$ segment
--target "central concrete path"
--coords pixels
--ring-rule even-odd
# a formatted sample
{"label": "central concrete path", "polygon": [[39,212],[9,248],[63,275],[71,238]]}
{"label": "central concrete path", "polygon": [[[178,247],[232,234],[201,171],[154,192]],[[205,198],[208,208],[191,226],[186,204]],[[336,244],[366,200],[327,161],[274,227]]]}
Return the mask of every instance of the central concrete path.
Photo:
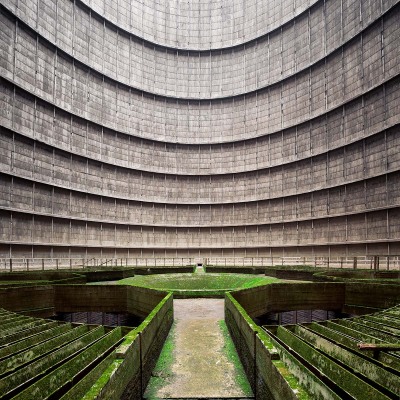
{"label": "central concrete path", "polygon": [[174,301],[174,315],[175,321],[147,389],[144,398],[149,399],[222,398],[247,398],[253,395],[224,322],[224,299],[179,299]]}

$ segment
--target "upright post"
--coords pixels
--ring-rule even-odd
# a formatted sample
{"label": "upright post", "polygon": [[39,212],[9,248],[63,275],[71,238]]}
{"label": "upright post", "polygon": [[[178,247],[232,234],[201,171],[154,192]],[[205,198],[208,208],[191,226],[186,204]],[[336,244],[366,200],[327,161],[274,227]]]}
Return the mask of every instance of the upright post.
{"label": "upright post", "polygon": [[379,270],[379,256],[375,255],[377,256],[374,256],[374,270],[377,271]]}

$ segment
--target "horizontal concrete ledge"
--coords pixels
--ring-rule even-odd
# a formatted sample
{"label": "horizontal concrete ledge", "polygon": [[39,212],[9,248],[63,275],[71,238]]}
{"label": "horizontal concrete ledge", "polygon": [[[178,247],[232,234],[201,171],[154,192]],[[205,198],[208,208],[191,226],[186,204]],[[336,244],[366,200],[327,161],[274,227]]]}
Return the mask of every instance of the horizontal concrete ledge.
{"label": "horizontal concrete ledge", "polygon": [[165,246],[135,245],[134,243],[124,246],[107,243],[88,244],[84,243],[60,243],[42,242],[20,241],[14,241],[0,240],[0,244],[9,244],[33,246],[44,246],[64,248],[66,247],[71,248],[101,248],[105,249],[109,248],[122,249],[139,249],[170,250],[168,249],[177,250],[211,250],[215,249],[222,250],[258,249],[266,250],[272,248],[289,248],[296,248],[319,247],[324,248],[331,246],[356,245],[363,245],[385,243],[399,243],[399,238],[390,238],[392,239],[362,240],[358,241],[336,242],[315,242],[299,244],[293,243],[285,243],[269,245],[270,244],[244,245],[232,246],[228,245],[223,247],[219,245],[190,246]]}
{"label": "horizontal concrete ledge", "polygon": [[[290,78],[305,71],[337,51],[355,38],[360,35],[372,25],[395,7],[395,5],[383,13],[376,16],[368,25],[364,26],[352,36],[333,48],[329,49],[329,53],[323,52],[321,56],[308,65],[301,69],[297,70],[293,73],[282,76],[280,80],[271,82],[267,85],[254,88],[250,90],[223,96],[203,96],[199,97],[191,96],[174,96],[163,93],[160,91],[151,91],[138,87],[129,85],[133,90],[137,90],[152,95],[173,99],[185,100],[189,101],[227,99],[227,98],[245,95],[264,89]],[[56,43],[44,37],[25,21],[21,20],[21,17],[13,15],[13,17],[17,19],[21,25],[33,30],[40,38],[40,40],[56,48],[56,51],[74,59],[79,63],[83,64],[89,69],[94,71],[102,76],[104,72],[97,69],[92,66],[59,48]],[[217,49],[214,51],[182,51],[183,54],[193,53],[197,54],[210,54],[210,58],[214,53],[218,56],[227,50]],[[261,41],[266,41],[273,31],[272,32],[248,42],[247,46],[259,43]],[[175,48],[169,49],[161,46],[161,50],[164,54],[167,51],[180,54],[180,50]],[[115,82],[119,85],[128,85],[128,83],[117,80],[107,75],[104,75],[108,79]],[[229,48],[230,52],[236,52],[239,48],[246,49],[246,45],[240,45]],[[309,11],[305,10],[294,18],[294,20]],[[12,10],[6,6],[1,6],[8,12],[12,13]],[[156,50],[159,46],[150,43],[150,47]],[[101,19],[105,19],[94,11],[92,12],[98,15]],[[78,7],[81,3],[77,1]],[[121,28],[115,27],[117,31]],[[276,29],[280,31],[281,27]],[[314,5],[309,8],[314,8]]]}

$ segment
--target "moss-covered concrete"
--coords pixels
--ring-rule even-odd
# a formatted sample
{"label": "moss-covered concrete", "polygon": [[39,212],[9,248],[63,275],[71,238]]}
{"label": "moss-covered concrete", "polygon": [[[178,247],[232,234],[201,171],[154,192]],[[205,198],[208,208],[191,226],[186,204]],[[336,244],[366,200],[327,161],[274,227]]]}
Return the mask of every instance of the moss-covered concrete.
{"label": "moss-covered concrete", "polygon": [[239,274],[264,274],[265,270],[265,267],[260,267],[252,266],[254,267],[234,266],[230,265],[224,266],[219,266],[207,265],[203,267],[206,273],[216,273]]}
{"label": "moss-covered concrete", "polygon": [[175,322],[150,381],[144,397],[148,399],[171,398],[244,398],[252,396],[252,392],[223,319],[224,311],[224,301],[219,299],[174,299],[174,306]]}
{"label": "moss-covered concrete", "polygon": [[[302,398],[320,399],[341,397],[345,392],[378,398],[398,396],[395,378],[389,374],[400,370],[396,355],[388,351],[366,351],[356,348],[359,340],[369,343],[395,343],[400,334],[400,309],[394,308],[374,315],[295,328],[284,333],[279,328],[266,332],[256,325],[251,318],[267,311],[286,311],[296,309],[333,309],[342,311],[351,310],[361,314],[383,309],[396,305],[399,298],[398,284],[395,279],[373,280],[338,273],[341,282],[305,282],[291,283],[283,282],[266,285],[254,275],[246,275],[247,282],[227,296],[226,322],[244,366],[247,375],[257,398],[289,399]],[[171,294],[146,287],[119,285],[40,285],[0,288],[0,306],[28,314],[42,313],[50,316],[57,312],[106,311],[128,312],[146,318],[138,328],[128,332],[124,329],[124,341],[115,349],[101,351],[104,357],[77,388],[75,394],[107,399],[141,398],[173,319],[172,300]],[[41,331],[52,329],[60,334],[68,334],[53,323],[21,316],[0,309],[1,327],[0,343],[10,344],[9,348],[0,349],[0,390],[14,394],[13,385],[30,385],[51,367],[86,347],[82,340],[98,340],[98,330],[93,330],[59,348],[57,337]],[[220,274],[184,274],[186,278],[193,275],[204,281],[210,275],[214,281],[208,289],[214,291],[219,275],[224,275],[222,280],[227,284],[228,275]],[[331,366],[335,359],[340,361],[340,365],[346,372]],[[161,275],[134,277],[158,280]],[[374,368],[368,368],[368,358],[374,358]],[[355,376],[364,383],[358,393],[359,382],[350,377]],[[336,371],[330,378],[326,378],[331,367]],[[36,358],[41,351],[48,357]],[[21,332],[34,336],[24,338]],[[5,368],[7,358],[11,369]],[[310,273],[307,269],[295,273]],[[341,378],[351,383],[341,384]],[[227,285],[222,291],[233,289]],[[378,396],[369,386],[378,392],[383,389]],[[315,371],[321,368],[319,377]],[[29,350],[37,347],[31,355]],[[324,369],[318,364],[322,360]],[[40,279],[32,279],[39,284]],[[297,349],[291,348],[294,342]]]}
{"label": "moss-covered concrete", "polygon": [[86,283],[86,277],[78,272],[68,271],[47,270],[45,271],[28,271],[0,273],[0,288],[5,287],[33,286],[38,285],[61,284],[82,284]]}
{"label": "moss-covered concrete", "polygon": [[[294,355],[287,350],[282,344],[277,341],[275,337],[267,331],[259,335],[265,345],[266,342],[269,346],[273,345],[277,352],[279,357],[277,361],[271,359],[271,362],[279,365],[278,371],[290,382],[294,380],[292,386],[296,392],[297,398],[305,398],[323,400],[331,399],[334,400],[339,400],[340,396],[338,395],[317,376],[313,374],[311,370]],[[266,362],[265,367],[271,370],[271,366]],[[291,374],[294,378],[289,378]]]}
{"label": "moss-covered concrete", "polygon": [[345,284],[341,283],[314,283],[308,282],[294,283],[273,283],[269,285],[257,287],[232,293],[234,297],[246,310],[246,311],[252,318],[260,316],[268,312],[276,312],[292,310],[313,309],[342,310],[345,300]]}
{"label": "moss-covered concrete", "polygon": [[368,379],[385,388],[395,395],[400,396],[400,392],[399,377],[392,374],[388,374],[384,368],[371,362],[371,361],[344,348],[335,344],[319,335],[312,332],[301,326],[296,326],[294,332],[305,342],[313,346],[314,349],[317,349],[331,358],[333,358],[352,369],[353,371],[362,375]]}
{"label": "moss-covered concrete", "polygon": [[349,395],[355,398],[381,400],[388,400],[389,398],[381,392],[344,368],[342,366],[315,349],[303,341],[287,329],[279,325],[277,332],[277,337],[296,353],[308,364],[319,371],[323,375],[327,376],[335,385]]}
{"label": "moss-covered concrete", "polygon": [[73,330],[70,325],[66,325],[56,330],[51,330],[55,335],[50,337],[43,342],[38,344],[32,348],[22,351],[18,349],[16,354],[0,362],[0,376],[21,367],[22,365],[27,364],[38,358],[42,357],[50,353],[81,336],[86,330],[83,326]]}
{"label": "moss-covered concrete", "polygon": [[332,270],[319,271],[314,273],[314,278],[320,280],[343,281],[361,281],[363,282],[368,281],[372,281],[376,283],[387,283],[400,284],[400,271],[388,271],[362,270],[350,270],[336,269]]}
{"label": "moss-covered concrete", "polygon": [[264,399],[295,399],[299,398],[304,399],[313,399],[299,383],[297,379],[277,358],[278,352],[276,348],[271,342],[261,328],[256,325],[249,316],[241,305],[236,301],[232,295],[227,293],[225,303],[225,315],[226,323],[251,385],[256,398]]}
{"label": "moss-covered concrete", "polygon": [[264,285],[276,281],[276,279],[259,276],[254,276],[242,274],[221,274],[193,273],[191,274],[173,274],[145,276],[137,276],[122,280],[118,283],[122,285],[130,285],[140,287],[155,289],[172,292],[176,298],[201,297],[219,297],[224,296],[224,292]]}
{"label": "moss-covered concrete", "polygon": [[[49,323],[49,324],[41,326],[41,330],[36,334],[31,335],[33,336],[25,335],[25,340],[18,340],[14,342],[9,343],[7,346],[0,349],[0,359],[7,357],[12,354],[20,352],[26,349],[36,345],[47,340],[52,337],[56,336],[65,332],[70,328],[70,324],[64,324],[57,326],[57,323]],[[45,329],[49,327],[51,329]]]}
{"label": "moss-covered concrete", "polygon": [[156,364],[152,372],[152,375],[146,388],[145,394],[145,398],[150,399],[156,398],[158,392],[166,383],[173,375],[172,368],[174,361],[174,356],[173,352],[175,347],[175,322],[171,327],[170,331],[166,340],[163,346]]}
{"label": "moss-covered concrete", "polygon": [[[70,307],[79,311],[84,310],[86,300],[90,297],[94,308],[99,298],[94,297],[102,292],[106,303],[98,306],[107,308],[119,303],[126,312],[131,308],[138,309],[146,317],[137,329],[130,330],[119,328],[111,330],[107,328],[82,325],[64,324],[31,318],[0,309],[0,317],[3,317],[5,329],[0,333],[0,340],[10,346],[0,349],[0,393],[20,399],[35,398],[63,398],[67,399],[86,398],[120,399],[127,398],[141,398],[144,389],[173,320],[172,295],[148,289],[122,286],[112,286],[109,291],[106,286],[66,285],[52,290],[54,307]],[[26,294],[27,287],[11,289],[13,294]],[[23,333],[14,344],[11,332],[18,333],[21,326]],[[66,305],[75,295],[71,305]],[[110,293],[116,296],[106,299]],[[8,327],[8,320],[14,327]],[[28,290],[38,290],[39,286]],[[3,332],[8,335],[2,337]]]}

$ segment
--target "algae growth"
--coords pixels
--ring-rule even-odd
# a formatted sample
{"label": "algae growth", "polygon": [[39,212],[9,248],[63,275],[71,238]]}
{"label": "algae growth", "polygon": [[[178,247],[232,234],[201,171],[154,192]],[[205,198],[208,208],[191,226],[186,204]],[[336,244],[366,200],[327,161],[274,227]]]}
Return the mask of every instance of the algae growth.
{"label": "algae growth", "polygon": [[252,390],[239,357],[232,339],[230,335],[226,324],[224,320],[220,320],[218,324],[224,338],[224,345],[223,349],[229,361],[233,364],[235,369],[234,374],[234,378],[236,383],[244,393],[248,396],[252,396]]}
{"label": "algae growth", "polygon": [[175,345],[175,331],[176,323],[174,322],[171,328],[168,336],[165,342],[157,362],[154,368],[148,385],[146,389],[145,398],[150,400],[153,399],[157,399],[157,394],[160,388],[168,384],[168,382],[173,378],[172,366],[174,362],[174,355],[173,353]]}
{"label": "algae growth", "polygon": [[180,274],[141,275],[118,281],[118,284],[136,286],[173,292],[176,295],[181,295],[197,297],[208,296],[223,296],[225,292],[234,290],[243,289],[264,285],[274,282],[279,282],[277,278],[268,277],[257,275],[213,273],[214,274],[201,273],[182,273]]}

